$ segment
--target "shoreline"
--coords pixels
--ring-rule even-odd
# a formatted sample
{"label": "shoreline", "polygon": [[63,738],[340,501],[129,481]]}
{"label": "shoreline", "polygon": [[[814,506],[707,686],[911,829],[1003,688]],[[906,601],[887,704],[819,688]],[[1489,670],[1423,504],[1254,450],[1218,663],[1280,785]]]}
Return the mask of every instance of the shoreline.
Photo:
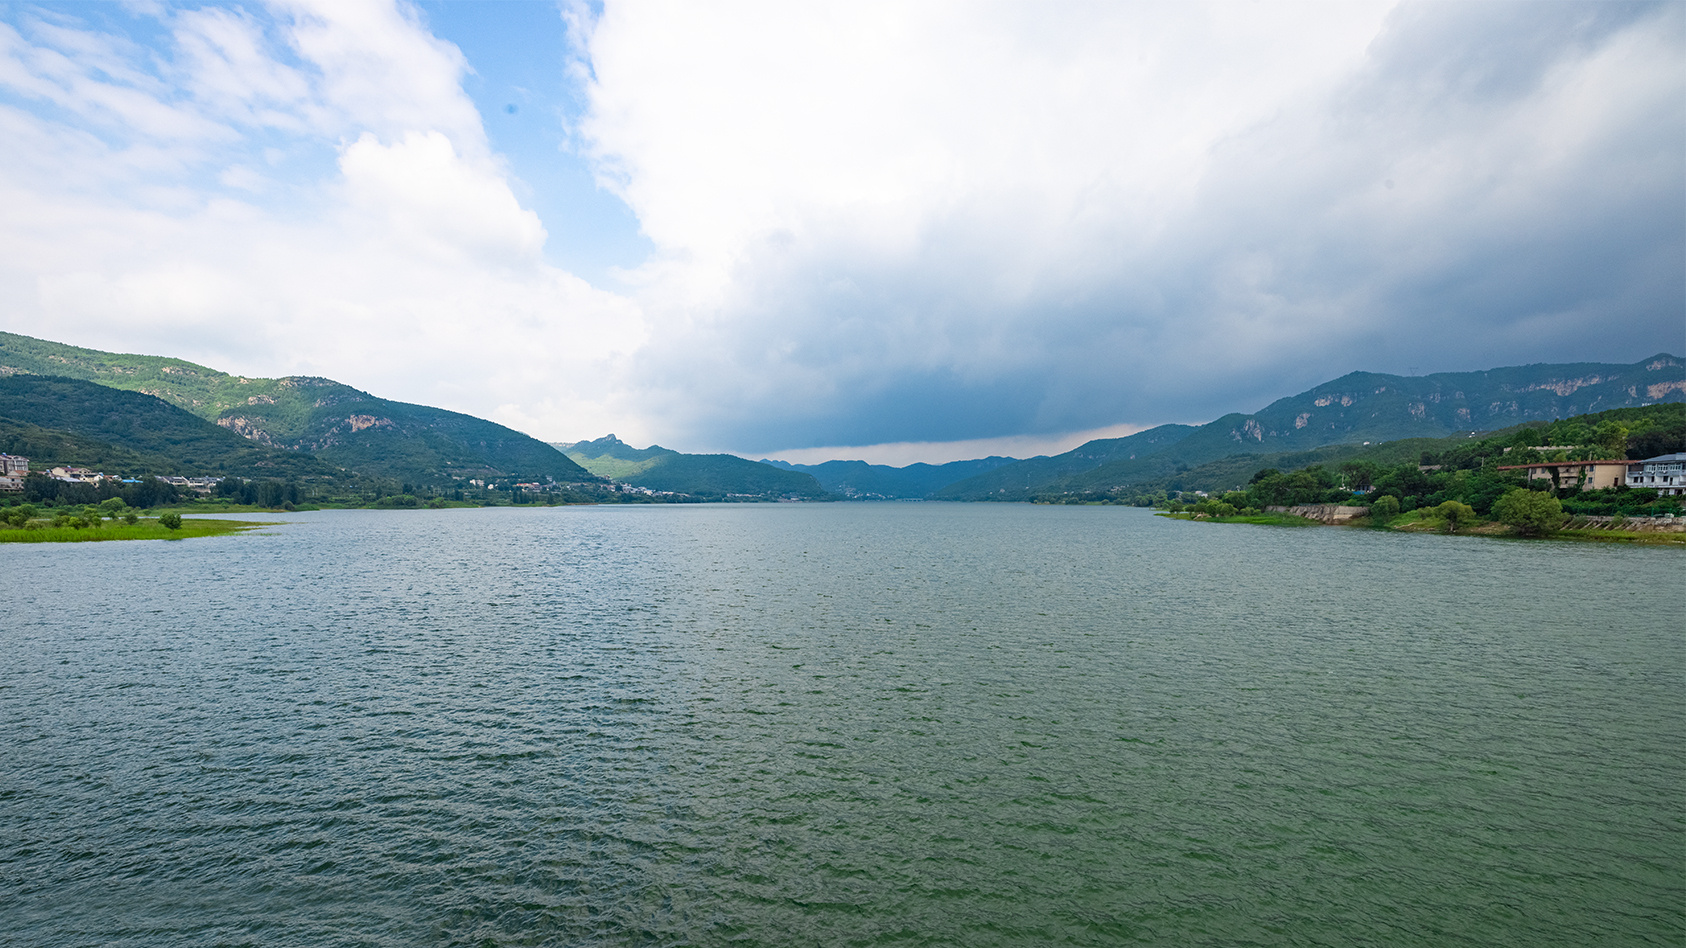
{"label": "shoreline", "polygon": [[135,524],[117,522],[85,527],[68,526],[0,529],[0,543],[36,544],[53,543],[119,542],[141,540],[176,541],[193,538],[233,535],[280,523],[278,522],[232,520],[208,518],[183,518],[181,526],[173,531],[165,527],[156,519],[143,520]]}
{"label": "shoreline", "polygon": [[[1403,514],[1392,523],[1380,526],[1372,525],[1366,516],[1339,522],[1328,522],[1284,512],[1218,517],[1197,514],[1156,511],[1156,516],[1179,520],[1229,524],[1240,523],[1269,526],[1294,527],[1336,527],[1405,533],[1487,537],[1493,539],[1528,541],[1534,540],[1621,544],[1647,546],[1686,546],[1686,531],[1629,531],[1568,526],[1542,536],[1524,536],[1510,526],[1494,521],[1481,521],[1453,532],[1445,529],[1442,521],[1429,517],[1413,516],[1417,511]],[[1571,523],[1587,518],[1574,518],[1566,522]]]}

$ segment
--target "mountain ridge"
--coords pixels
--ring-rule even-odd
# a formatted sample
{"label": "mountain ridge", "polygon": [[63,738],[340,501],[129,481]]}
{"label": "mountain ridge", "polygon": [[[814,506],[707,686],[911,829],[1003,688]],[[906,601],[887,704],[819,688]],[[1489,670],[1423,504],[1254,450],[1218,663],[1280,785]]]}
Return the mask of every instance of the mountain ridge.
{"label": "mountain ridge", "polygon": [[[1123,458],[1115,446],[1126,438],[1094,441],[1049,459],[1032,459],[950,485],[937,493],[938,500],[1023,500],[1049,490],[1096,491],[1122,488],[1230,456],[1304,451],[1335,444],[1447,436],[1457,431],[1488,430],[1534,420],[1552,420],[1606,409],[1686,399],[1686,362],[1664,351],[1631,364],[1591,363],[1539,363],[1468,372],[1405,376],[1356,371],[1275,401],[1254,413],[1231,413],[1201,426],[1163,426],[1189,429],[1160,447]],[[1086,463],[1109,451],[1115,456],[1098,464]]]}
{"label": "mountain ridge", "polygon": [[652,491],[687,494],[700,499],[826,499],[829,492],[812,476],[803,472],[787,470],[727,454],[686,454],[656,445],[636,449],[611,434],[595,440],[552,444],[593,474]]}
{"label": "mountain ridge", "polygon": [[0,377],[27,375],[64,377],[158,398],[253,442],[277,449],[307,452],[332,466],[399,480],[439,484],[468,479],[518,475],[566,482],[592,482],[598,479],[546,443],[490,421],[448,410],[384,399],[330,379],[303,375],[272,379],[237,376],[178,358],[104,352],[0,331]]}

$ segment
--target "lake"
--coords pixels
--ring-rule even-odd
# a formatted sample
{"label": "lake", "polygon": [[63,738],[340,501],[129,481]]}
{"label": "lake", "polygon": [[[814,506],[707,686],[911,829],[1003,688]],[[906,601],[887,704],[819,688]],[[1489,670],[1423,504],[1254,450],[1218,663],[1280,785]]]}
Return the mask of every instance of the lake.
{"label": "lake", "polygon": [[1674,549],[1175,522],[1133,508],[907,503],[593,507],[291,514],[261,533],[206,540],[9,547],[0,588],[0,942],[23,945],[961,945],[1679,945],[1686,930],[1686,555]]}

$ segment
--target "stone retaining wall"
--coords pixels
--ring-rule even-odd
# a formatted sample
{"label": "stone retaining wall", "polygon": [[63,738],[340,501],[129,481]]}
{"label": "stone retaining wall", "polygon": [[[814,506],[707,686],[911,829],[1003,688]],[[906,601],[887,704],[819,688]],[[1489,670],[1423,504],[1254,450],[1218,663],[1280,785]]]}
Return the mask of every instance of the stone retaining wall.
{"label": "stone retaining wall", "polygon": [[1612,524],[1615,518],[1611,516],[1586,515],[1588,516],[1573,516],[1564,524],[1563,529],[1616,530],[1634,532],[1686,532],[1686,518],[1650,517],[1625,517],[1620,524]]}
{"label": "stone retaining wall", "polygon": [[1369,508],[1361,506],[1333,505],[1298,505],[1296,506],[1269,506],[1265,509],[1269,512],[1285,513],[1329,524],[1345,523],[1357,517],[1368,515]]}

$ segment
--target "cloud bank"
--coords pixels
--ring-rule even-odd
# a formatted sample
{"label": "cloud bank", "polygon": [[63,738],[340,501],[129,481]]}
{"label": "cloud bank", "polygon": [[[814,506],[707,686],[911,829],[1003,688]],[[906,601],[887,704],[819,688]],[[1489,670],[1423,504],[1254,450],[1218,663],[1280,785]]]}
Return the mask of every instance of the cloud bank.
{"label": "cloud bank", "polygon": [[649,412],[713,443],[771,447],[974,438],[1091,428],[1121,421],[1204,420],[1357,368],[1447,370],[1523,361],[1638,357],[1680,340],[1683,314],[1682,7],[1614,4],[952,6],[854,3],[829,8],[610,5],[589,39],[592,109],[585,125],[608,174],[662,252],[645,270],[652,342],[637,355]]}
{"label": "cloud bank", "polygon": [[1686,291],[1686,14],[1680,3],[1282,4],[617,4],[561,10],[575,58],[552,64],[578,85],[565,136],[601,183],[629,206],[655,252],[612,284],[591,285],[546,257],[550,236],[591,225],[535,214],[463,86],[475,65],[403,2],[285,2],[264,5],[7,7],[0,27],[0,326],[81,345],[179,355],[244,373],[321,373],[382,394],[482,414],[556,441],[603,435],[757,455],[829,445],[1052,442],[1060,432],[1210,419],[1357,369],[1443,371],[1531,361],[1630,360],[1682,344]]}
{"label": "cloud bank", "polygon": [[[431,35],[414,12],[388,2],[282,2],[267,8],[165,9],[113,24],[83,18],[118,8],[81,5],[32,10],[0,29],[0,137],[0,276],[7,329],[93,347],[177,355],[240,373],[327,375],[383,395],[444,405],[536,430],[608,427],[621,418],[608,395],[614,361],[643,341],[643,323],[635,302],[545,264],[546,225],[521,205],[461,83],[468,66],[455,47]],[[159,35],[146,46],[129,38],[149,30]]]}

